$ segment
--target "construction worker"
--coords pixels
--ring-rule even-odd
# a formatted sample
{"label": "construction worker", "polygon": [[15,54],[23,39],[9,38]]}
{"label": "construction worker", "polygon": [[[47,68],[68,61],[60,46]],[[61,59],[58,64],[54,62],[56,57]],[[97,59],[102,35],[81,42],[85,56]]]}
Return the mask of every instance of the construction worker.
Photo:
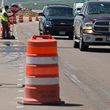
{"label": "construction worker", "polygon": [[1,23],[3,28],[2,37],[4,39],[9,39],[10,37],[9,33],[9,29],[8,22],[9,22],[8,18],[12,16],[15,14],[13,14],[10,16],[9,17],[8,12],[9,6],[6,5],[2,11],[1,18],[0,16],[1,20]]}

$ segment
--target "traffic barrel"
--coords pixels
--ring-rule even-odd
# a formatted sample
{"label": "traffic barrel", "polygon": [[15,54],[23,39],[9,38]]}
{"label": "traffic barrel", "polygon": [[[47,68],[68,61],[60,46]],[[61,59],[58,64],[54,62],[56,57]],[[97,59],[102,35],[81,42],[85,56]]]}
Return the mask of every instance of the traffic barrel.
{"label": "traffic barrel", "polygon": [[13,16],[9,17],[9,20],[10,24],[13,24],[13,17],[11,17]]}
{"label": "traffic barrel", "polygon": [[0,39],[3,39],[2,35],[3,27],[2,29],[2,25],[1,23],[1,28]]}
{"label": "traffic barrel", "polygon": [[10,24],[16,24],[17,23],[16,18],[16,16],[15,15],[10,17],[9,16],[9,20]]}
{"label": "traffic barrel", "polygon": [[[1,23],[1,28],[0,39],[4,39],[3,38],[2,34],[3,30],[2,24]],[[11,22],[8,22],[9,32],[9,36],[8,36],[9,38],[11,34],[10,23]],[[7,36],[7,35],[6,31],[8,30],[5,30],[5,36]]]}
{"label": "traffic barrel", "polygon": [[[58,104],[62,102],[60,99],[59,94],[59,88],[60,90],[59,83],[59,70],[58,63],[57,46],[57,41],[49,35],[35,35],[32,37],[27,42],[27,50],[26,67],[25,84],[25,88],[23,102],[21,103],[26,104],[36,104],[40,103],[45,104]],[[46,38],[44,39],[36,39],[38,38]]]}
{"label": "traffic barrel", "polygon": [[13,17],[13,24],[16,24],[17,23],[15,14]]}
{"label": "traffic barrel", "polygon": [[32,15],[30,14],[28,16],[29,18],[29,22],[32,22]]}
{"label": "traffic barrel", "polygon": [[23,15],[21,13],[18,18],[18,22],[23,22]]}
{"label": "traffic barrel", "polygon": [[40,16],[37,14],[35,16],[35,21],[39,21],[38,17]]}

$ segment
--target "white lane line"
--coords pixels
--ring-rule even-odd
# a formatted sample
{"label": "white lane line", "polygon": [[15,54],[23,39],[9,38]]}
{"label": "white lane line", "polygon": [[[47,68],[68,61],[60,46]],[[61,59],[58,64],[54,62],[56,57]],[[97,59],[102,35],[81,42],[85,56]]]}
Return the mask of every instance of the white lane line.
{"label": "white lane line", "polygon": [[22,97],[17,97],[16,99],[18,100],[22,100],[24,98]]}
{"label": "white lane line", "polygon": [[83,88],[83,85],[82,82],[77,78],[78,77],[72,74],[70,75],[71,74],[66,74],[67,77],[73,82],[81,88]]}
{"label": "white lane line", "polygon": [[18,81],[23,81],[23,79],[18,79]]}
{"label": "white lane line", "polygon": [[17,84],[18,87],[23,87],[23,84]]}
{"label": "white lane line", "polygon": [[71,75],[70,77],[71,81],[72,81],[76,84],[81,88],[82,88],[82,86],[81,82],[75,75]]}
{"label": "white lane line", "polygon": [[24,74],[19,74],[20,77],[24,76]]}
{"label": "white lane line", "polygon": [[23,106],[16,106],[17,109],[23,109],[25,107]]}
{"label": "white lane line", "polygon": [[18,64],[21,66],[23,66],[23,63],[20,63],[22,64]]}
{"label": "white lane line", "polygon": [[75,75],[70,75],[73,77],[71,78],[74,82],[78,83],[82,83],[81,82]]}
{"label": "white lane line", "polygon": [[[24,69],[23,71],[24,67],[22,66],[24,66],[22,62],[20,65],[19,63],[19,75],[18,73],[19,77],[22,77],[24,76]],[[15,107],[18,109],[24,109],[24,106],[18,105]],[[20,89],[19,88],[18,93],[19,93],[23,94],[24,92],[24,90]],[[23,101],[23,97],[17,97],[16,99],[21,101],[22,99]],[[18,87],[23,87],[23,84],[17,84]],[[18,79],[18,81],[22,81],[24,80],[21,78],[22,79]],[[19,83],[20,83],[21,82],[19,82]]]}
{"label": "white lane line", "polygon": [[24,92],[24,90],[18,90],[19,94],[20,93]]}
{"label": "white lane line", "polygon": [[24,69],[24,67],[22,66],[20,66],[19,69]]}
{"label": "white lane line", "polygon": [[24,72],[24,70],[19,70],[20,73]]}

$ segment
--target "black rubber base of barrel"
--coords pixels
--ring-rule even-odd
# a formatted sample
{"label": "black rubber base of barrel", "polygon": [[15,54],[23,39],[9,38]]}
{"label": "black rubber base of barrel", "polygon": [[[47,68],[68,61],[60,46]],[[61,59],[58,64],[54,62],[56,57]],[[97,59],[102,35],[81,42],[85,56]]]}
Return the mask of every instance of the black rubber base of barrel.
{"label": "black rubber base of barrel", "polygon": [[64,101],[57,102],[53,103],[31,103],[27,102],[19,101],[18,104],[27,105],[57,105],[58,106],[66,104],[65,103]]}

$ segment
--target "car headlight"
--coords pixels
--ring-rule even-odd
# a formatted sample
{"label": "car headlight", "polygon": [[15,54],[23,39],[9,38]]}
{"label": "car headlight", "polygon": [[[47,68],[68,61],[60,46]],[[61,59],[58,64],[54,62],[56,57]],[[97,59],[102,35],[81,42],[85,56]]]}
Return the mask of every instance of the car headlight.
{"label": "car headlight", "polygon": [[83,29],[86,30],[91,30],[93,26],[93,23],[91,22],[87,22],[83,24]]}
{"label": "car headlight", "polygon": [[52,22],[50,21],[46,21],[46,27],[52,27]]}

